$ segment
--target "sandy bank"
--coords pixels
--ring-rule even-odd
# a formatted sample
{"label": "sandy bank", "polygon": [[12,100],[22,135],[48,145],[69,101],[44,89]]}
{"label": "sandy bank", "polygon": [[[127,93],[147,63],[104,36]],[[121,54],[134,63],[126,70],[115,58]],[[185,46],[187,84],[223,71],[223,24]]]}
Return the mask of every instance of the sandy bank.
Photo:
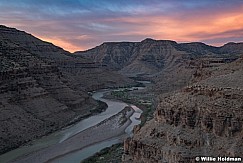
{"label": "sandy bank", "polygon": [[113,137],[116,137],[123,134],[125,130],[131,123],[130,119],[128,118],[134,113],[133,109],[129,111],[126,110],[128,109],[123,110],[117,114],[103,121],[98,124],[83,131],[79,133],[60,143],[51,146],[32,153],[30,154],[17,159],[13,162],[24,163],[31,163],[46,162],[58,157],[83,148],[93,144],[96,143],[109,139]]}

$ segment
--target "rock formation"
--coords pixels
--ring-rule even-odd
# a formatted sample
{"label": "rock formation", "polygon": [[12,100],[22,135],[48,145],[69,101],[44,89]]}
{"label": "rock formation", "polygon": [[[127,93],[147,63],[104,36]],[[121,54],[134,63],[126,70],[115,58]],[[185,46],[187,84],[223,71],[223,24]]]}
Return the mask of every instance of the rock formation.
{"label": "rock formation", "polygon": [[231,63],[224,64],[214,69],[208,77],[183,88],[182,90],[167,94],[161,94],[159,97],[159,103],[154,114],[154,119],[150,121],[136,133],[132,139],[127,139],[124,143],[124,150],[123,162],[167,162],[171,163],[178,162],[195,162],[195,158],[199,156],[228,157],[243,157],[243,100],[243,59],[241,58]]}
{"label": "rock formation", "polygon": [[3,26],[0,26],[0,116],[0,154],[24,144],[29,141],[44,135],[74,122],[91,114],[92,110],[98,107],[98,103],[88,95],[87,91],[102,88],[109,86],[116,86],[133,84],[132,80],[126,78],[116,73],[105,69],[88,59],[81,57],[75,57],[68,52],[49,43],[40,40],[25,32]]}
{"label": "rock formation", "polygon": [[101,45],[89,50],[81,52],[77,52],[73,53],[79,56],[88,57],[101,64],[106,65],[111,68],[118,70],[122,73],[132,76],[140,74],[141,75],[149,75],[158,73],[165,69],[173,69],[175,65],[180,65],[187,61],[201,57],[214,57],[237,58],[239,54],[243,53],[243,43],[230,43],[225,45],[221,47],[215,47],[211,46],[201,43],[197,42],[191,43],[176,43],[175,41],[165,40],[154,40],[148,38],[140,42],[106,42]]}
{"label": "rock formation", "polygon": [[[88,57],[94,61],[117,71],[127,76],[134,77],[142,77],[155,83],[154,90],[158,91],[158,95],[162,92],[168,92],[180,89],[181,88],[190,84],[189,82],[193,79],[198,81],[210,75],[211,69],[213,67],[217,67],[223,64],[235,61],[243,52],[243,43],[228,43],[221,47],[213,47],[200,42],[186,43],[176,43],[175,41],[165,40],[160,40],[146,39],[140,42],[108,42],[89,50],[81,52],[74,52],[76,56]],[[196,76],[197,74],[197,78],[193,78]]]}

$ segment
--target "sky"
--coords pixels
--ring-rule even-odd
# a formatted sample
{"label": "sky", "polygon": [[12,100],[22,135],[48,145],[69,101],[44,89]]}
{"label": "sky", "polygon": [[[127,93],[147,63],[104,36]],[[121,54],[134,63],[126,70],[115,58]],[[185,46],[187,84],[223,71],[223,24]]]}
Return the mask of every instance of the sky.
{"label": "sky", "polygon": [[173,40],[179,42],[203,42],[210,45],[220,46],[228,42],[243,42],[243,0],[0,0],[0,24],[26,31],[43,40],[50,42],[71,52],[89,49],[105,42],[122,41],[140,41],[146,38],[152,38],[158,40]]}

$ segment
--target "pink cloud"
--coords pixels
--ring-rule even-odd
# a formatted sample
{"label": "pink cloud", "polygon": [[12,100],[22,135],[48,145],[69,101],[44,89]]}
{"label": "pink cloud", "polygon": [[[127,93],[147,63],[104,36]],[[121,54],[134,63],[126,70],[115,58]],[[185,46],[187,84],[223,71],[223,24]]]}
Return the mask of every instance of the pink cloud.
{"label": "pink cloud", "polygon": [[[75,15],[69,14],[66,16],[61,16],[59,17],[48,15],[50,17],[43,17],[39,14],[35,13],[32,17],[22,12],[13,11],[11,12],[5,9],[3,13],[0,10],[0,22],[9,26],[18,28],[34,35],[42,39],[53,43],[63,48],[72,52],[78,50],[84,50],[98,45],[106,41],[140,41],[147,37],[151,37],[155,39],[165,39],[174,40],[180,42],[205,41],[207,43],[219,45],[220,40],[225,41],[231,41],[235,40],[239,41],[243,41],[242,35],[243,27],[243,6],[240,4],[223,5],[213,4],[216,6],[204,7],[206,6],[192,7],[196,4],[190,4],[186,7],[180,4],[180,3],[173,7],[174,3],[166,2],[167,7],[161,8],[162,4],[158,5],[155,4],[147,8],[147,6],[141,6],[137,9],[135,14],[132,14],[133,8],[128,6],[118,13],[110,9],[102,14],[103,11],[97,10],[97,13],[87,9],[85,14],[79,13]],[[129,12],[124,14],[125,11]]]}

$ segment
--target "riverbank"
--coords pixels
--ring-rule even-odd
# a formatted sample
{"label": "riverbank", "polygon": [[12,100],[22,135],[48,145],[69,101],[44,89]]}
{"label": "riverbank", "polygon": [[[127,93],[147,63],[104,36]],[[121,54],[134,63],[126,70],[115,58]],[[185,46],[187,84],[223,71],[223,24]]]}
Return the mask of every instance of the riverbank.
{"label": "riverbank", "polygon": [[[1,161],[1,156],[11,151],[22,147],[31,145],[34,141],[38,140],[64,128],[71,126],[84,119],[102,112],[106,110],[108,106],[104,102],[100,101],[96,101],[98,102],[88,103],[88,102],[83,105],[80,109],[70,109],[72,113],[72,116],[70,116],[70,112],[66,111],[64,111],[60,114],[65,114],[66,112],[66,119],[61,120],[61,118],[57,119],[44,120],[41,122],[25,122],[28,123],[33,123],[33,127],[35,124],[35,129],[30,129],[28,128],[28,124],[26,124],[25,129],[25,135],[17,130],[13,131],[16,136],[15,139],[18,138],[18,141],[14,141],[12,142],[9,140],[4,140],[4,138],[0,136],[0,139],[3,139],[5,144],[1,144],[0,155],[0,163]],[[11,129],[6,123],[4,127],[3,125],[3,131],[7,129]],[[11,135],[9,135],[9,139],[12,139]],[[65,115],[62,116],[65,117]]]}
{"label": "riverbank", "polygon": [[115,144],[110,147],[105,148],[98,152],[94,155],[93,156],[86,159],[80,162],[83,163],[114,163],[121,162],[124,151],[123,143],[117,143],[119,144]]}
{"label": "riverbank", "polygon": [[[145,122],[151,119],[152,119],[155,108],[154,105],[150,105],[148,102],[149,99],[152,100],[151,96],[147,97],[145,95],[149,93],[146,90],[142,89],[139,90],[135,88],[134,90],[124,89],[118,90],[104,94],[104,99],[110,99],[125,102],[129,104],[133,104],[140,108],[143,111],[141,115],[141,123],[139,126],[139,128],[143,126]],[[123,143],[120,143],[113,145],[104,149],[92,156],[80,162],[83,163],[105,163],[109,162],[110,163],[114,163],[121,162],[123,153],[124,151]]]}
{"label": "riverbank", "polygon": [[154,95],[149,94],[146,90],[146,88],[144,89],[137,89],[135,88],[134,90],[126,89],[116,90],[111,92],[107,92],[104,96],[103,98],[108,99],[114,99],[118,101],[122,101],[126,103],[135,105],[140,108],[143,112],[141,115],[141,122],[140,126],[142,126],[144,125],[146,121],[148,121],[153,118],[153,114],[155,110],[155,105],[153,101],[154,101]]}
{"label": "riverbank", "polygon": [[64,141],[61,143],[56,144],[47,148],[45,148],[30,154],[17,159],[13,162],[23,163],[42,162],[53,161],[59,157],[72,152],[79,150],[95,143],[96,143],[115,137],[119,136],[125,133],[125,129],[131,124],[130,118],[133,113],[133,109],[127,110],[129,109],[125,109],[116,114],[109,118],[104,121],[77,134]]}
{"label": "riverbank", "polygon": [[[106,110],[107,105],[101,101],[95,101],[90,97],[86,96],[77,100],[77,105],[71,104],[67,106],[66,105],[58,104],[54,98],[54,102],[48,95],[44,95],[40,97],[44,100],[37,100],[35,97],[33,101],[28,101],[28,100],[20,102],[21,106],[13,105],[9,106],[5,105],[3,107],[1,119],[2,126],[0,134],[0,161],[2,155],[22,147],[31,145],[35,141],[52,134],[77,123],[92,116],[96,115]],[[33,107],[37,109],[31,109],[33,105]],[[72,102],[71,98],[69,102]]]}
{"label": "riverbank", "polygon": [[[44,143],[41,145],[35,145],[35,146],[28,149],[28,147],[33,146],[31,145],[36,144],[41,140],[45,140],[49,137],[53,135],[55,135],[56,132],[60,132],[66,128],[68,128],[74,125],[83,120],[96,115],[100,113],[105,111],[108,107],[106,103],[99,100],[97,100],[97,105],[91,109],[90,108],[90,112],[87,114],[77,116],[73,119],[65,124],[56,124],[56,126],[51,126],[51,128],[49,130],[45,129],[49,126],[47,125],[46,125],[41,129],[46,131],[44,132],[46,133],[37,135],[34,139],[26,141],[24,143],[17,145],[13,148],[8,148],[7,152],[4,153],[0,155],[0,162],[3,163],[8,162],[24,154],[29,153],[32,151],[36,151],[42,148],[45,148],[58,142],[54,140],[48,141],[46,142],[48,143]],[[85,105],[84,107],[83,105],[83,109],[86,109],[90,107],[89,105]]]}
{"label": "riverbank", "polygon": [[[91,108],[88,114],[78,116],[68,123],[57,130],[60,130],[64,128],[69,127],[85,119],[98,114],[104,112],[108,107],[108,106],[105,102],[98,100],[97,101],[98,105],[92,109]],[[48,135],[47,133],[45,136]],[[49,134],[51,134],[50,132]]]}

